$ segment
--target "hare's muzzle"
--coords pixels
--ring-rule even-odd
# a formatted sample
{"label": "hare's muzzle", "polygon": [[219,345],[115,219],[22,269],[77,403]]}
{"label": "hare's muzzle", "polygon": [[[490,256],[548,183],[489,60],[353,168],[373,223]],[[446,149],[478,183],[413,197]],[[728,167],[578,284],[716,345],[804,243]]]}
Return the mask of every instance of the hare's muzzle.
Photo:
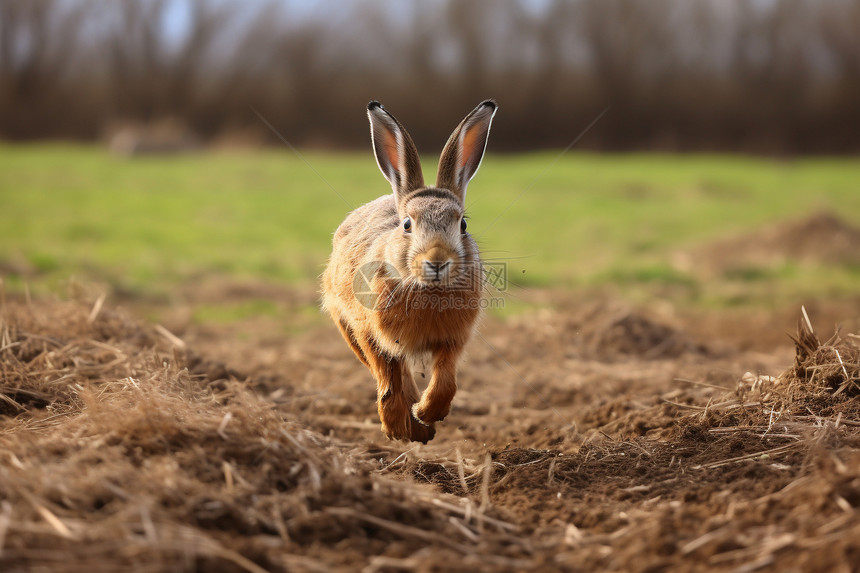
{"label": "hare's muzzle", "polygon": [[457,258],[457,254],[447,246],[438,244],[433,246],[427,251],[416,256],[413,261],[413,272],[423,283],[435,286],[444,286],[451,277]]}
{"label": "hare's muzzle", "polygon": [[424,261],[423,266],[423,272],[425,279],[435,283],[437,282],[441,282],[448,276],[451,265],[451,261],[450,260],[443,262],[438,262]]}

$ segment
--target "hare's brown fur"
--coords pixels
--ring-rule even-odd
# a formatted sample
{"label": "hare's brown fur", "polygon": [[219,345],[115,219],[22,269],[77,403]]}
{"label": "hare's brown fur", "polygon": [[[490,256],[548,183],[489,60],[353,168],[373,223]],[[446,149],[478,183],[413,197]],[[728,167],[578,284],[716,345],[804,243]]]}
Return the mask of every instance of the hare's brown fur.
{"label": "hare's brown fur", "polygon": [[[398,121],[374,101],[368,107],[374,150],[380,168],[395,192],[379,198],[351,212],[334,234],[332,255],[323,276],[323,307],[328,311],[359,360],[369,368],[377,382],[378,409],[384,433],[392,438],[428,442],[435,434],[434,424],[448,414],[456,389],[456,364],[480,314],[483,277],[478,248],[471,236],[461,228],[466,187],[481,162],[496,103],[487,100],[477,107],[454,131],[442,154],[436,187],[425,187],[414,143]],[[422,396],[412,378],[409,361],[430,355],[434,374]],[[357,283],[365,293],[356,293]],[[410,229],[403,227],[408,217]]]}

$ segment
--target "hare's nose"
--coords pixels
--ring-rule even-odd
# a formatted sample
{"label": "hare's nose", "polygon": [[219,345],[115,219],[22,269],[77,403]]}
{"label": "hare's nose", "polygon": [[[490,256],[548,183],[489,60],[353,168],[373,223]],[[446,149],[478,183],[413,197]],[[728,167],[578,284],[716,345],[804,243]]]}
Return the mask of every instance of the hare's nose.
{"label": "hare's nose", "polygon": [[434,280],[441,280],[447,273],[450,267],[450,260],[442,262],[438,262],[424,261],[424,266],[425,274],[429,275]]}

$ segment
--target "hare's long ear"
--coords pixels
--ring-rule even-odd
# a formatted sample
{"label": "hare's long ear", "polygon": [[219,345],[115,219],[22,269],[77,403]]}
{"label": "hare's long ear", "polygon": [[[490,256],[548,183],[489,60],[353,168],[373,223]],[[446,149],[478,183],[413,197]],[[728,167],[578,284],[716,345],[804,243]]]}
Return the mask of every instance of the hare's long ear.
{"label": "hare's long ear", "polygon": [[367,107],[371,130],[371,135],[375,156],[379,167],[385,177],[391,185],[399,204],[400,200],[407,192],[424,186],[424,182],[417,150],[410,136],[394,116],[387,112],[379,102],[371,101]]}
{"label": "hare's long ear", "polygon": [[464,202],[468,183],[476,173],[481,163],[486,147],[492,120],[497,109],[496,103],[492,100],[486,100],[477,106],[460,124],[451,135],[443,150],[440,160],[437,179],[437,186],[451,190]]}

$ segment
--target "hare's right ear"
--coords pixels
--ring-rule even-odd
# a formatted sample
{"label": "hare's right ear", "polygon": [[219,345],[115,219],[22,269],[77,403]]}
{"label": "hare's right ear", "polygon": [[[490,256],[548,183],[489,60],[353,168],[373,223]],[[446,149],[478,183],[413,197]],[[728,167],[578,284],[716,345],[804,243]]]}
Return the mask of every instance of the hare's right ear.
{"label": "hare's right ear", "polygon": [[371,135],[375,156],[379,167],[385,177],[391,185],[399,204],[399,200],[408,192],[424,186],[424,182],[417,150],[410,136],[394,116],[387,112],[379,102],[371,101],[367,107],[371,130]]}
{"label": "hare's right ear", "polygon": [[443,150],[440,159],[437,178],[437,186],[448,189],[456,194],[464,204],[468,183],[476,173],[481,163],[486,147],[492,120],[497,110],[497,104],[492,100],[485,100],[469,113],[451,135]]}

